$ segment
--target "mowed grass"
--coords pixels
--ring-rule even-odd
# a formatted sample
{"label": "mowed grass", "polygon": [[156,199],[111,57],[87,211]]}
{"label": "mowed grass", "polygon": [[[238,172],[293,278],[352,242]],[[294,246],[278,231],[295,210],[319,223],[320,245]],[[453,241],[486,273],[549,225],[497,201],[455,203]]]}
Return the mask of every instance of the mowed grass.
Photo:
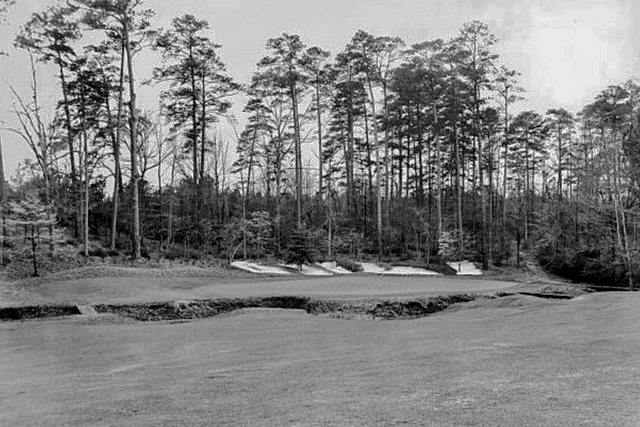
{"label": "mowed grass", "polygon": [[382,277],[378,275],[349,275],[329,277],[260,277],[252,276],[237,278],[203,277],[95,277],[76,279],[52,280],[42,280],[35,283],[23,285],[13,293],[13,298],[5,297],[0,292],[0,305],[51,303],[118,303],[186,300],[284,295],[291,295],[326,298],[410,297],[415,296],[496,291],[513,287],[516,283],[511,282],[473,278],[441,276],[427,277]]}
{"label": "mowed grass", "polygon": [[223,317],[184,323],[154,323],[116,322],[114,318],[94,319],[75,318],[0,323],[0,426],[390,426],[397,425],[466,426],[640,426],[640,293],[592,294],[572,301],[551,302],[530,297],[517,297],[473,303],[458,309],[421,319],[394,321],[350,321],[319,317],[292,310],[247,310]]}

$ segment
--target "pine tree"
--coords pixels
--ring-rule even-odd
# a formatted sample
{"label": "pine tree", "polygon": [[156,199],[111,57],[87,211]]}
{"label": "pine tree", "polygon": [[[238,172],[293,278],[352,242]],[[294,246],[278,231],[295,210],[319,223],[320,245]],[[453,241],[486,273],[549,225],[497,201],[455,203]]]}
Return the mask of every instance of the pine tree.
{"label": "pine tree", "polygon": [[155,15],[151,9],[143,9],[143,0],[74,0],[83,14],[83,22],[91,28],[102,30],[107,34],[114,35],[122,41],[122,54],[126,60],[128,82],[129,132],[131,171],[131,184],[132,194],[131,198],[132,224],[131,229],[132,255],[133,259],[139,259],[141,255],[139,184],[138,155],[138,118],[136,80],[136,76],[134,72],[134,54],[140,50],[144,41],[150,38],[153,33],[150,29],[150,19]]}
{"label": "pine tree", "polygon": [[286,90],[291,101],[291,108],[294,132],[293,133],[295,166],[295,191],[297,226],[298,230],[302,228],[302,161],[301,134],[300,99],[307,85],[308,77],[305,71],[305,61],[304,52],[306,45],[299,35],[284,33],[280,36],[268,40],[266,46],[268,54],[258,62],[258,68],[262,71],[264,76],[269,76],[275,86]]}
{"label": "pine tree", "polygon": [[298,265],[300,271],[302,267],[305,263],[311,263],[315,261],[315,252],[311,246],[308,230],[295,230],[290,237],[287,253],[286,262],[289,263]]}
{"label": "pine tree", "polygon": [[173,19],[171,28],[160,32],[156,41],[156,48],[161,51],[163,63],[153,70],[154,80],[160,83],[166,83],[170,86],[162,92],[163,110],[171,126],[172,133],[184,135],[184,152],[191,154],[192,181],[194,188],[195,223],[198,228],[198,236],[202,241],[202,231],[200,225],[203,215],[204,185],[206,178],[206,157],[213,149],[213,139],[206,134],[220,116],[226,113],[231,106],[228,98],[238,92],[241,87],[227,74],[226,67],[218,53],[221,46],[213,41],[207,33],[210,28],[207,21],[198,19],[192,15],[187,14]]}

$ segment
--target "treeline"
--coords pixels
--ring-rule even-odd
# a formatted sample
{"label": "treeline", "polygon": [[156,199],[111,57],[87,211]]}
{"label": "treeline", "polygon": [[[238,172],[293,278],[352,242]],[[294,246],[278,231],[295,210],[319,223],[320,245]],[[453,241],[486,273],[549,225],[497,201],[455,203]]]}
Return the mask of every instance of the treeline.
{"label": "treeline", "polygon": [[[640,177],[640,86],[632,80],[606,88],[577,114],[558,107],[542,112],[517,110],[526,90],[519,85],[519,73],[506,67],[494,50],[498,41],[486,24],[478,21],[466,22],[455,37],[406,45],[402,39],[357,31],[341,52],[331,53],[286,32],[267,41],[250,82],[242,86],[229,75],[208,22],[191,15],[177,16],[168,28],[154,28],[153,13],[138,0],[72,0],[36,13],[22,28],[14,43],[31,57],[32,83],[29,98],[12,88],[18,127],[13,130],[31,146],[36,162],[24,163],[10,197],[18,201],[31,193],[56,214],[57,224],[73,234],[88,257],[91,239],[101,241],[113,251],[129,251],[137,259],[150,250],[170,251],[173,246],[229,258],[283,254],[304,246],[329,259],[341,255],[413,258],[428,263],[450,258],[472,258],[485,266],[520,262],[520,250],[535,254],[548,268],[576,277],[632,285],[639,274],[638,202]],[[42,63],[56,77],[60,99],[52,119],[44,118],[35,71]],[[137,96],[142,84],[158,88],[157,111],[140,110]],[[247,97],[242,119],[231,116],[231,100],[242,91]],[[138,61],[151,55],[158,60],[151,75],[137,76]]]}

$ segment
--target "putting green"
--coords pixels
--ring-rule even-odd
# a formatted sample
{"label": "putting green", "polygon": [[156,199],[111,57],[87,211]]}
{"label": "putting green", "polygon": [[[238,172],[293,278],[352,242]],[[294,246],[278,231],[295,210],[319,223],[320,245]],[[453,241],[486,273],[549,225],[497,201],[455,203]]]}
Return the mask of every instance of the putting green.
{"label": "putting green", "polygon": [[350,276],[273,278],[267,277],[220,279],[203,277],[175,278],[160,277],[146,278],[107,277],[45,282],[29,288],[23,296],[23,302],[122,303],[130,302],[173,301],[192,299],[232,298],[241,297],[293,295],[323,298],[412,297],[426,295],[485,292],[505,289],[517,285],[516,283],[467,277],[441,276],[415,277],[410,276],[349,275]]}

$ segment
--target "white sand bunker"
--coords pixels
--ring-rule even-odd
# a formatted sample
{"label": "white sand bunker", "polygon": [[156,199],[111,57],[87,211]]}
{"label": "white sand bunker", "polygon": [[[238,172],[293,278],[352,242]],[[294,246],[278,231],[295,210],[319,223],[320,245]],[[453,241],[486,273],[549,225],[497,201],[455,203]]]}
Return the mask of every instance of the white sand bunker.
{"label": "white sand bunker", "polygon": [[245,261],[233,261],[231,265],[242,270],[254,273],[261,274],[272,274],[287,275],[292,274],[281,267],[273,266],[267,266]]}
{"label": "white sand bunker", "polygon": [[420,268],[404,266],[394,266],[390,270],[386,270],[381,274],[390,275],[400,275],[415,276],[413,275],[422,276],[426,276],[439,275],[439,273],[424,269]]}
{"label": "white sand bunker", "polygon": [[446,263],[456,271],[457,275],[482,275],[482,271],[476,267],[473,263],[465,260],[466,261],[448,262]]}
{"label": "white sand bunker", "polygon": [[403,266],[395,266],[388,269],[383,268],[375,264],[362,262],[363,272],[371,274],[388,275],[411,276],[425,276],[438,275],[438,273],[430,271],[425,269],[413,267]]}
{"label": "white sand bunker", "polygon": [[381,267],[375,264],[366,262],[361,263],[363,270],[364,273],[375,274],[383,274],[385,270]]}
{"label": "white sand bunker", "polygon": [[294,269],[300,272],[301,274],[309,276],[333,276],[332,272],[319,268],[312,266],[306,265],[302,265],[302,269],[300,270],[298,265],[290,264],[282,265],[290,269]]}
{"label": "white sand bunker", "polygon": [[344,268],[345,267],[338,266],[336,262],[323,262],[318,264],[321,267],[335,274],[352,274],[352,272]]}

